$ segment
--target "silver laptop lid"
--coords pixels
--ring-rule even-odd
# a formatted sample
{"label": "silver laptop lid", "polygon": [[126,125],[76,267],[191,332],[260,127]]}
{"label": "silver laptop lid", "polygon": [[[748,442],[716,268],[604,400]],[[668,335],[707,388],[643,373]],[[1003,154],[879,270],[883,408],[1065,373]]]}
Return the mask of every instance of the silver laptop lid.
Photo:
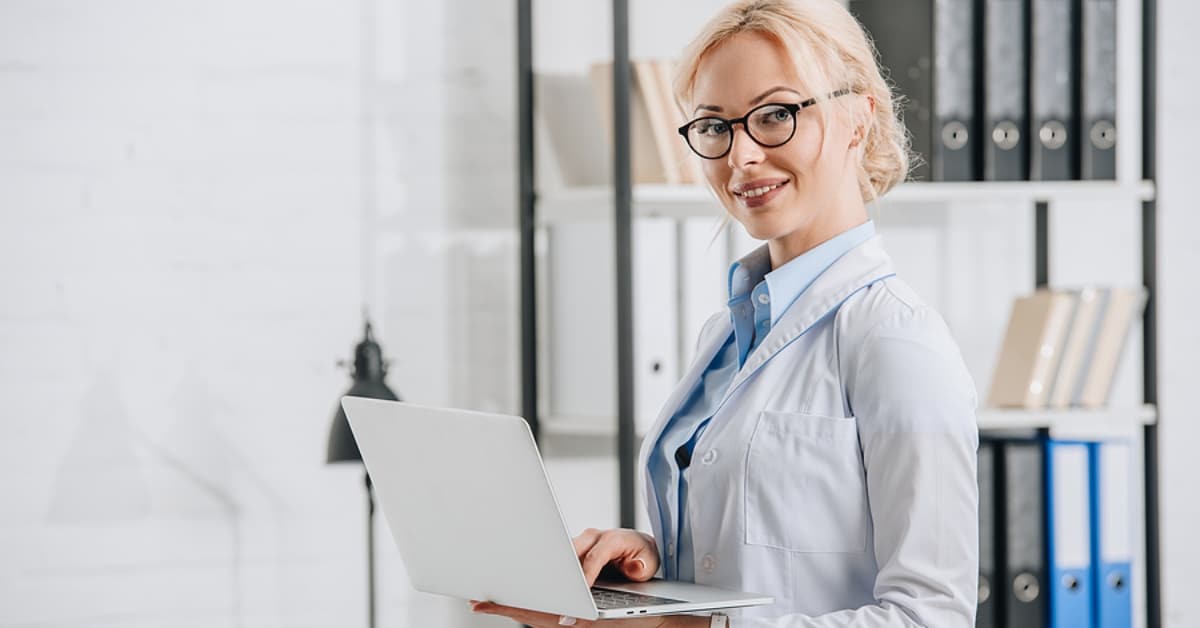
{"label": "silver laptop lid", "polygon": [[598,614],[528,425],[519,417],[343,396],[342,403],[381,506],[414,587],[419,591],[485,601],[593,620]]}

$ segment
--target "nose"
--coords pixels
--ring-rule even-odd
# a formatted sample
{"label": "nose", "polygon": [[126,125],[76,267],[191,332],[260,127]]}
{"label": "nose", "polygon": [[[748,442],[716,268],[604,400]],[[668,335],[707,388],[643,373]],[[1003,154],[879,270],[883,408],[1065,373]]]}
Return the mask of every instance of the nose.
{"label": "nose", "polygon": [[748,165],[759,163],[763,158],[763,148],[751,138],[747,132],[744,124],[737,124],[731,129],[732,141],[728,156],[728,165],[732,168],[743,168]]}

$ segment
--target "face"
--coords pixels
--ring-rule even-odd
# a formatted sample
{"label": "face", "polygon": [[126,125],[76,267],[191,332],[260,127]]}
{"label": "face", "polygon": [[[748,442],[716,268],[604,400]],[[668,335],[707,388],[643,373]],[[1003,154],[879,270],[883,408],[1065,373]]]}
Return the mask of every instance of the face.
{"label": "face", "polygon": [[[741,123],[733,127],[733,143],[727,155],[717,159],[702,159],[704,174],[729,213],[744,226],[752,237],[772,243],[772,261],[776,261],[785,248],[796,255],[866,220],[857,180],[859,150],[851,115],[829,100],[797,111],[795,135],[787,143],[769,149],[750,139]],[[717,116],[728,119],[740,118],[755,107],[767,103],[800,103],[819,94],[806,93],[797,73],[783,51],[763,35],[743,32],[707,54],[698,66],[689,117]],[[829,116],[829,130],[825,130],[822,115]],[[840,98],[865,100],[860,96],[850,94]]]}

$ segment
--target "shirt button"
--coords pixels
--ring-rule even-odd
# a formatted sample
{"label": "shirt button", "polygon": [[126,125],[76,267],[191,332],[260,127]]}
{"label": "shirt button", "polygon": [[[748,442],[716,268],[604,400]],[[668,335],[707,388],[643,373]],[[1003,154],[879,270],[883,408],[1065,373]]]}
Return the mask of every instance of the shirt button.
{"label": "shirt button", "polygon": [[711,555],[705,555],[702,561],[702,568],[707,572],[712,572],[715,566],[715,558]]}
{"label": "shirt button", "polygon": [[703,455],[702,459],[702,463],[706,465],[711,465],[717,458],[717,451],[714,449],[710,449]]}
{"label": "shirt button", "polygon": [[674,554],[674,547],[673,542],[668,542],[667,552],[668,556],[673,556]]}
{"label": "shirt button", "polygon": [[770,299],[769,295],[765,293],[758,294],[758,299],[759,303],[764,304],[769,303]]}

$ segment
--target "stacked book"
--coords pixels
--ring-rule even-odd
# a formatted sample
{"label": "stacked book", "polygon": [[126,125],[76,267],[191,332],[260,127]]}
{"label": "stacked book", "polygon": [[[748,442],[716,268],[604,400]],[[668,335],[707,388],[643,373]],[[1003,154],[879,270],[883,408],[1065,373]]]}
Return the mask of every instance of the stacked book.
{"label": "stacked book", "polygon": [[1097,409],[1107,405],[1115,373],[1132,326],[1140,318],[1146,299],[1145,288],[1099,287],[1092,286],[1074,290],[1040,290],[1031,295],[1020,297],[1014,303],[990,390],[988,405],[1001,408],[1050,409],[1084,408]]}
{"label": "stacked book", "polygon": [[[611,61],[590,65],[586,76],[567,74],[543,74],[538,76],[537,104],[541,123],[547,132],[550,151],[565,187],[608,184],[614,135],[613,122],[613,71]],[[630,129],[632,183],[637,184],[695,185],[704,181],[699,158],[693,155],[676,129],[688,121],[672,94],[673,61],[633,58],[631,64]]]}

